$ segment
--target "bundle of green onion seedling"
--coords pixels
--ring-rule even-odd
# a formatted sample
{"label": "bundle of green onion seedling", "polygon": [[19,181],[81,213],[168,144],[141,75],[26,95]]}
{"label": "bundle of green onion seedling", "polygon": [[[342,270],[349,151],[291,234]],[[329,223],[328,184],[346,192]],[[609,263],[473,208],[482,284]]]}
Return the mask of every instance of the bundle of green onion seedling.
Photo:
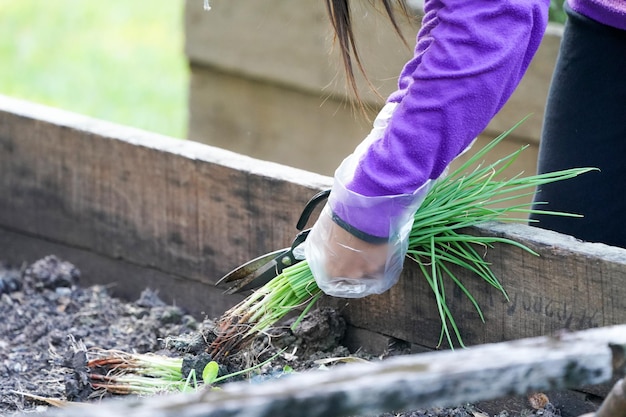
{"label": "bundle of green onion seedling", "polygon": [[245,369],[228,374],[219,376],[219,366],[217,362],[212,360],[203,362],[201,375],[197,375],[194,368],[183,375],[184,359],[179,357],[171,357],[153,354],[143,354],[131,353],[115,350],[96,349],[89,352],[91,358],[87,363],[89,382],[94,389],[116,394],[154,395],[169,392],[185,392],[194,390],[202,386],[211,386],[233,377],[251,372],[265,365],[275,359],[282,351],[267,360]]}
{"label": "bundle of green onion seedling", "polygon": [[176,391],[183,391],[194,388],[198,379],[194,375],[182,376],[183,358],[175,358],[149,354],[137,354],[111,350],[96,350],[89,353],[93,356],[86,365],[91,372],[88,374],[91,386],[95,389],[101,389],[114,394],[141,394],[145,395]]}
{"label": "bundle of green onion seedling", "polygon": [[[508,221],[527,222],[529,213],[539,213],[564,216],[576,216],[573,214],[533,209],[528,203],[507,206],[508,202],[521,198],[529,199],[538,185],[569,179],[595,168],[576,168],[550,173],[525,177],[518,175],[508,179],[499,179],[526,147],[522,148],[495,162],[484,165],[480,161],[516,127],[519,123],[481,149],[453,172],[437,182],[430,191],[416,214],[409,241],[408,258],[417,263],[433,291],[442,325],[441,340],[445,337],[450,347],[453,347],[452,334],[456,337],[458,343],[463,346],[462,339],[445,299],[444,280],[448,278],[463,291],[473,304],[482,320],[482,312],[477,302],[449,266],[456,265],[473,272],[487,283],[500,290],[507,299],[506,292],[484,259],[476,250],[476,246],[489,247],[496,243],[512,244],[534,254],[531,249],[511,239],[491,236],[476,236],[464,233],[465,228],[493,221]],[[227,311],[218,322],[220,333],[211,346],[214,357],[236,353],[257,335],[273,326],[292,310],[305,307],[302,317],[320,297],[321,291],[317,286],[306,261],[302,261],[294,266],[284,269],[281,275],[253,293],[239,304]]]}

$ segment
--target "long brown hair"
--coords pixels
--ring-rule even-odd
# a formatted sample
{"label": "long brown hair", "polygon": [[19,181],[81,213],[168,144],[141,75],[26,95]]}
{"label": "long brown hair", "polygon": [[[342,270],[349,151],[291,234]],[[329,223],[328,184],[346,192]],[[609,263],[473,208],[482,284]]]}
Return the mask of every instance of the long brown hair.
{"label": "long brown hair", "polygon": [[[334,31],[335,39],[339,47],[339,51],[343,64],[347,82],[354,95],[359,106],[363,109],[363,104],[360,98],[355,77],[355,64],[359,71],[364,77],[370,88],[377,94],[375,87],[370,83],[356,46],[356,41],[353,29],[349,0],[326,0],[326,7]],[[394,3],[398,6],[400,11],[407,17],[409,14],[405,0],[380,0],[387,15],[394,29],[404,43],[408,46],[407,42],[400,30],[394,11]]]}

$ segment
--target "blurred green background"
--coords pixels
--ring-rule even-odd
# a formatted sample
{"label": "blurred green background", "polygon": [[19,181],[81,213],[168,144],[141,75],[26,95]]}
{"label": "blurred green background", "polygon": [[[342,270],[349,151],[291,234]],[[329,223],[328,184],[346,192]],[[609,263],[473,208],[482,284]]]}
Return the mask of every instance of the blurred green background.
{"label": "blurred green background", "polygon": [[183,49],[183,22],[184,0],[0,0],[0,93],[159,133],[182,138],[186,137],[188,70]]}
{"label": "blurred green background", "polygon": [[566,19],[566,15],[564,11],[564,0],[551,0],[550,2],[549,17],[549,21],[557,23],[565,23]]}

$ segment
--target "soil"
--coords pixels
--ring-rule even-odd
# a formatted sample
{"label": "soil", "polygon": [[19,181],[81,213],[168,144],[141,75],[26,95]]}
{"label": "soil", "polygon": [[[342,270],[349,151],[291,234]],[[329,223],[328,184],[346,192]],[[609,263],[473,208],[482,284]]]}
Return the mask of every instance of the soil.
{"label": "soil", "polygon": [[[28,266],[13,266],[0,262],[0,376],[0,416],[40,411],[50,406],[43,398],[73,401],[94,401],[114,394],[95,389],[89,378],[86,366],[89,352],[95,349],[116,350],[132,353],[150,353],[185,358],[183,372],[193,367],[200,373],[208,359],[206,352],[207,345],[214,337],[213,319],[198,321],[180,307],[165,304],[154,290],[146,289],[137,300],[129,302],[113,297],[105,286],[81,287],[80,272],[73,264],[50,255]],[[295,330],[291,331],[288,325],[256,340],[245,355],[238,355],[221,365],[220,374],[235,372],[251,365],[247,358],[263,361],[285,348],[287,353],[276,357],[256,374],[255,379],[275,378],[285,371],[285,364],[297,371],[320,368],[319,359],[356,356],[341,344],[347,326],[340,314],[330,308],[310,312]],[[378,417],[457,417],[576,416],[595,409],[573,404],[570,396],[564,403],[550,402],[550,395],[533,405],[527,398],[512,398],[498,402],[398,413],[383,414]],[[391,349],[385,355],[406,354],[400,343],[398,349]],[[358,357],[375,360],[381,359],[359,352]]]}

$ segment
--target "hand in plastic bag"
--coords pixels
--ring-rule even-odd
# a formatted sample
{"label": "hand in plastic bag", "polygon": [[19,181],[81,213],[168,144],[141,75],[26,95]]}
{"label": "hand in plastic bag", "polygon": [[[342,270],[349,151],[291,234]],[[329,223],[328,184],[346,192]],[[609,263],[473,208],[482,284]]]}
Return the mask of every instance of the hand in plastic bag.
{"label": "hand in plastic bag", "polygon": [[386,273],[392,275],[391,279],[385,279],[388,253],[388,245],[384,243],[371,243],[360,239],[345,230],[332,220],[331,210],[326,206],[308,237],[305,246],[306,257],[318,285],[327,295],[348,298],[357,298],[384,292],[398,280],[392,276],[396,273]]}
{"label": "hand in plastic bag", "polygon": [[370,197],[358,194],[348,189],[346,185],[351,179],[361,154],[372,142],[381,138],[395,105],[387,105],[381,112],[374,123],[374,128],[368,137],[337,169],[329,199],[318,220],[313,227],[304,245],[305,256],[320,289],[328,295],[347,298],[358,298],[385,292],[397,282],[401,272],[408,247],[408,239],[411,229],[415,212],[423,200],[430,187],[430,181],[412,194],[391,195]]}
{"label": "hand in plastic bag", "polygon": [[[328,295],[347,298],[358,298],[373,294],[381,294],[393,286],[398,280],[408,248],[408,239],[413,222],[414,213],[422,198],[413,195],[385,196],[382,201],[388,203],[389,199],[397,198],[394,205],[374,204],[370,214],[376,218],[375,223],[389,223],[388,237],[374,236],[352,227],[349,222],[350,216],[345,220],[339,217],[332,207],[337,207],[336,196],[342,193],[334,186],[329,201],[323,210],[305,242],[305,255],[318,286]],[[361,197],[370,203],[372,198],[381,203],[381,197]],[[359,208],[352,206],[351,212],[363,214]],[[404,200],[404,204],[397,204],[399,200]]]}

